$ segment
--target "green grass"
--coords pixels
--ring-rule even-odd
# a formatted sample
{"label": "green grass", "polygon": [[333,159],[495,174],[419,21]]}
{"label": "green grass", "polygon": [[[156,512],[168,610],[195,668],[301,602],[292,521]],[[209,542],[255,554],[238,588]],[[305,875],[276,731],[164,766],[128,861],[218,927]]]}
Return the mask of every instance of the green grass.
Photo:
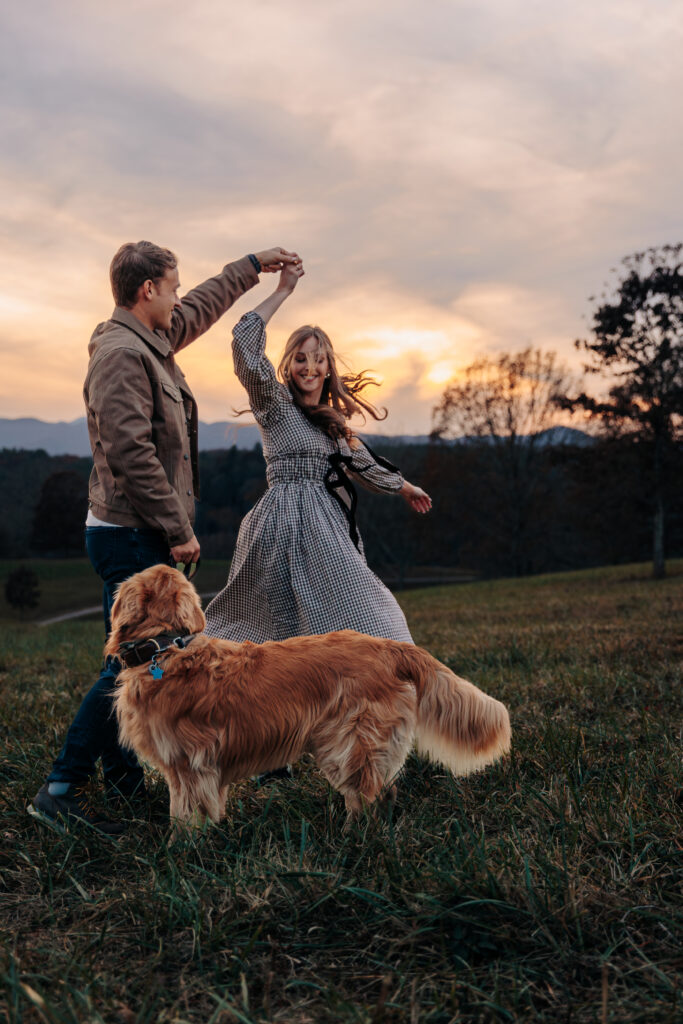
{"label": "green grass", "polygon": [[343,805],[309,763],[298,765],[296,782],[258,791],[250,781],[234,786],[223,825],[171,845],[161,815],[167,800],[162,782],[151,776],[151,816],[118,842],[91,835],[57,835],[27,818],[25,798],[38,788],[82,694],[96,676],[102,625],[79,622],[40,629],[23,624],[4,630],[0,650],[0,757],[3,843],[0,864],[3,939],[0,963],[6,1021],[192,1022],[402,1022],[674,1022],[681,1019],[683,949],[680,743],[683,563],[673,563],[667,580],[654,582],[646,565],[408,592],[400,597],[417,640],[511,708],[514,751],[503,763],[470,779],[455,780],[438,768],[411,757],[400,783],[398,803],[390,820],[369,818],[345,835]]}

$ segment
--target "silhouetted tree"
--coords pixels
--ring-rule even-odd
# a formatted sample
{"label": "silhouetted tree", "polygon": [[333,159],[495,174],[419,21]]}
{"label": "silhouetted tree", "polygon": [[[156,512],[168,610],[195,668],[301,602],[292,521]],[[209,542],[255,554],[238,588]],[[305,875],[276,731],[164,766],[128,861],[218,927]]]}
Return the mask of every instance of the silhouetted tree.
{"label": "silhouetted tree", "polygon": [[642,481],[652,495],[653,519],[652,557],[654,577],[665,575],[664,533],[667,489],[667,466],[672,460],[681,458],[674,443],[683,437],[683,268],[681,264],[682,243],[654,248],[625,257],[617,272],[616,291],[609,297],[603,295],[593,314],[593,340],[577,340],[576,345],[590,354],[593,360],[585,367],[588,372],[600,374],[608,372],[617,379],[603,400],[581,393],[562,403],[567,408],[583,408],[600,421],[606,433],[614,435],[631,434],[649,452],[650,480]]}
{"label": "silhouetted tree", "polygon": [[37,607],[40,595],[38,578],[34,571],[25,566],[20,566],[9,574],[5,586],[5,596],[9,605],[23,613],[27,609],[31,609]]}
{"label": "silhouetted tree", "polygon": [[71,470],[65,470],[51,474],[44,482],[34,514],[31,538],[31,547],[36,553],[47,554],[69,555],[84,552],[84,525],[87,507],[87,482],[77,473]]}
{"label": "silhouetted tree", "polygon": [[490,564],[494,560],[492,549],[500,551],[500,570],[518,575],[534,570],[533,549],[544,542],[552,521],[546,506],[551,487],[544,456],[549,440],[548,430],[558,425],[558,400],[578,383],[563,364],[558,363],[555,354],[528,348],[518,353],[478,359],[465,370],[462,376],[449,384],[433,413],[432,439],[455,439],[472,448],[478,448],[476,455],[479,477],[470,480],[470,489],[486,506],[486,516],[479,515],[478,530],[485,526],[489,539],[480,545],[491,549],[486,556]]}

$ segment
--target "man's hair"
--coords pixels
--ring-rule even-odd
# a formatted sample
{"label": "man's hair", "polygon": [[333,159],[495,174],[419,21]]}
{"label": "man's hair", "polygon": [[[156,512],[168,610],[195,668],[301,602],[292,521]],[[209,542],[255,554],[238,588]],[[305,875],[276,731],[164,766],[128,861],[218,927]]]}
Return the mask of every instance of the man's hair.
{"label": "man's hair", "polygon": [[136,243],[126,243],[121,246],[113,258],[110,267],[110,278],[113,295],[117,306],[129,308],[135,305],[139,288],[147,280],[152,280],[155,284],[163,278],[167,270],[177,268],[177,258],[171,251],[144,240]]}

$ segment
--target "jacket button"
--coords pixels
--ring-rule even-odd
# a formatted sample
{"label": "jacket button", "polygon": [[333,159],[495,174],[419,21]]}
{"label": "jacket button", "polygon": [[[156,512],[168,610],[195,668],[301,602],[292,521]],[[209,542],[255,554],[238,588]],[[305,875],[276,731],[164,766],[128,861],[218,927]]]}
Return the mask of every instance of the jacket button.
{"label": "jacket button", "polygon": [[183,457],[186,462],[189,458],[189,455],[185,453]]}
{"label": "jacket button", "polygon": [[187,493],[188,496],[191,496],[192,495],[192,491],[190,490],[188,490]]}

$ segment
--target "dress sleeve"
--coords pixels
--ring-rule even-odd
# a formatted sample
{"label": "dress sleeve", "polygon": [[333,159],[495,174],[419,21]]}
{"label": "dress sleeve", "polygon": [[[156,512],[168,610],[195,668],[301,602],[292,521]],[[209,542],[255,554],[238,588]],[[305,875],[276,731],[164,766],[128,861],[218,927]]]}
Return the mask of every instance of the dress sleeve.
{"label": "dress sleeve", "polygon": [[350,475],[360,484],[367,489],[376,493],[399,493],[404,483],[404,478],[399,470],[387,460],[373,452],[360,438],[356,438],[357,445],[353,449],[349,447],[346,441],[339,443],[343,454],[351,456],[351,462],[345,462],[345,466]]}
{"label": "dress sleeve", "polygon": [[277,408],[281,400],[283,388],[277,379],[274,366],[265,354],[266,336],[265,323],[259,314],[253,311],[244,315],[233,329],[233,338],[232,347],[235,373],[248,394],[252,412],[259,423],[264,423],[273,410]]}

